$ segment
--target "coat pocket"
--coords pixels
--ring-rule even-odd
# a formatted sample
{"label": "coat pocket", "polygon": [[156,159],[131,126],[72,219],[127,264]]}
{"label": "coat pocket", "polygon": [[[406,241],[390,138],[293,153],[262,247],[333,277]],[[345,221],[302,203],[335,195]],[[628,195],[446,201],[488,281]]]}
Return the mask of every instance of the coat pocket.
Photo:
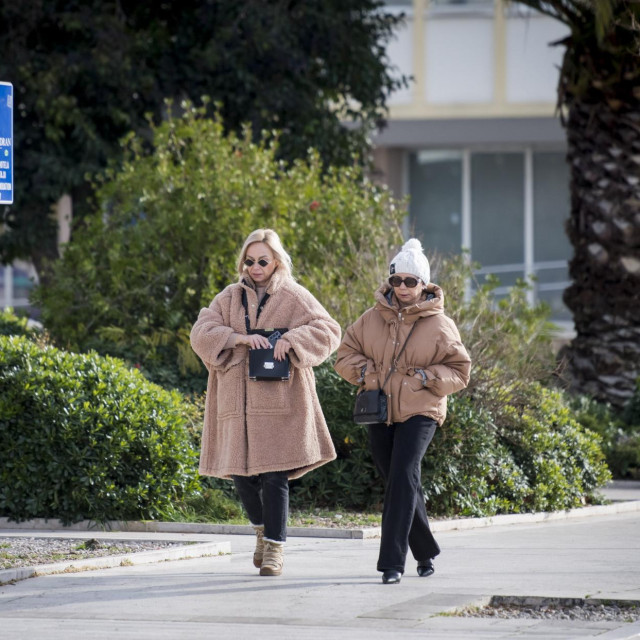
{"label": "coat pocket", "polygon": [[222,419],[239,416],[242,415],[244,394],[244,361],[233,365],[223,372],[217,372],[217,387],[216,391],[217,411],[217,418]]}
{"label": "coat pocket", "polygon": [[[290,367],[290,380],[280,381],[271,381],[251,380],[247,382],[246,390],[247,396],[247,415],[289,415],[291,411],[294,388],[300,396],[304,393],[298,382],[294,387],[296,382],[295,367]],[[298,401],[301,407],[305,399],[301,396]]]}
{"label": "coat pocket", "polygon": [[401,384],[399,394],[399,403],[401,414],[406,416],[419,414],[429,416],[435,420],[440,424],[446,414],[446,397],[441,397],[436,395],[428,388],[423,387],[422,380],[411,376],[405,376]]}
{"label": "coat pocket", "polygon": [[411,415],[419,413],[426,413],[429,409],[433,409],[433,394],[423,387],[422,380],[408,375],[404,375],[400,386],[399,395],[399,405],[402,415]]}

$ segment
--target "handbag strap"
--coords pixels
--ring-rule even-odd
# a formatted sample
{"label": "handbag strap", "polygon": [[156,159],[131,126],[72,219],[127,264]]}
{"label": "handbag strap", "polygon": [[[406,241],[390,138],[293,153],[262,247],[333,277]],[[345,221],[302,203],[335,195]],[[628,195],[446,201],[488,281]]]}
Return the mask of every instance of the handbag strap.
{"label": "handbag strap", "polygon": [[[245,321],[247,333],[248,334],[250,330],[250,322],[248,308],[248,303],[246,291],[243,287],[242,292],[242,304],[244,308],[245,314]],[[271,294],[265,293],[259,305],[256,316],[256,320],[258,319],[263,308]]]}
{"label": "handbag strap", "polygon": [[383,389],[393,372],[397,371],[397,362],[400,356],[403,352],[416,325],[418,321],[417,319],[413,324],[401,349],[398,353],[393,359],[393,367],[391,367],[389,372],[386,377],[381,387],[381,391]]}

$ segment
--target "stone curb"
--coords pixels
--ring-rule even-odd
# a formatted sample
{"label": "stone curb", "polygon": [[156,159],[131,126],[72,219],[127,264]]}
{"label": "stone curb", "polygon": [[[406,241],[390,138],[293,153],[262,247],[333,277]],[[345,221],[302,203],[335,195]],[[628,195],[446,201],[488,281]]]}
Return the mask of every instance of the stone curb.
{"label": "stone curb", "polygon": [[[111,521],[102,526],[88,520],[65,526],[59,520],[35,519],[19,523],[11,522],[6,518],[0,518],[0,532],[11,530],[30,531],[46,530],[51,531],[95,531],[194,534],[227,535],[254,535],[254,529],[249,525],[216,524],[142,521]],[[640,500],[603,505],[591,506],[563,511],[499,515],[490,517],[431,520],[432,531],[437,532],[519,524],[543,523],[571,519],[627,513],[640,511]],[[380,537],[380,527],[353,529],[307,527],[288,527],[288,535],[292,537],[334,538],[345,539],[368,539]]]}
{"label": "stone curb", "polygon": [[608,505],[598,505],[572,509],[564,511],[498,515],[492,517],[444,520],[440,521],[433,521],[429,524],[434,532],[471,529],[492,526],[501,526],[515,524],[541,523],[598,516],[611,515],[640,511],[640,500],[620,502]]}
{"label": "stone curb", "polygon": [[205,542],[147,551],[143,551],[104,557],[80,559],[31,567],[21,567],[12,569],[0,570],[0,585],[33,577],[62,573],[71,573],[99,569],[154,563],[164,561],[231,554],[231,542]]}

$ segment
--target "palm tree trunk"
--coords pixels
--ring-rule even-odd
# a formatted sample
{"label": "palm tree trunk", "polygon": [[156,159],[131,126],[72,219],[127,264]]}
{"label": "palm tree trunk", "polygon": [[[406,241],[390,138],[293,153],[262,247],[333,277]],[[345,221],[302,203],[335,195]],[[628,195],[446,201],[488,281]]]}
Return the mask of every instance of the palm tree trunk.
{"label": "palm tree trunk", "polygon": [[614,101],[588,102],[573,98],[570,105],[566,124],[568,139],[568,159],[571,170],[571,212],[567,231],[574,249],[574,256],[570,263],[571,286],[565,291],[564,299],[573,314],[577,336],[561,353],[567,362],[566,374],[572,390],[589,394],[620,407],[632,396],[640,370],[640,110],[624,108]]}

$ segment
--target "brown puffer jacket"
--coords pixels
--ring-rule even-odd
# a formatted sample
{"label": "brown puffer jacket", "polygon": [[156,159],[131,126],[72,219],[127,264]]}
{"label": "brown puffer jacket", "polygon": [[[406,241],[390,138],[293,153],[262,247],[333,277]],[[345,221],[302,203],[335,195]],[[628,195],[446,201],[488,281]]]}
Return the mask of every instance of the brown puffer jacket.
{"label": "brown puffer jacket", "polygon": [[[433,283],[424,288],[426,299],[401,311],[389,285],[384,283],[375,293],[376,305],[365,312],[346,332],[337,353],[335,368],[339,375],[352,384],[357,384],[365,365],[364,390],[380,389],[413,325],[417,324],[384,389],[388,397],[388,423],[405,421],[414,415],[424,415],[433,418],[440,426],[446,417],[447,396],[466,387],[469,380],[471,361],[453,321],[444,314],[444,296],[441,288]],[[419,377],[413,377],[417,369],[423,369],[427,378],[426,388]]]}
{"label": "brown puffer jacket", "polygon": [[[316,393],[313,367],[319,365],[337,348],[340,338],[340,327],[310,292],[290,278],[275,271],[266,290],[270,296],[257,320],[258,301],[255,289],[245,282],[230,285],[216,296],[209,307],[202,309],[191,331],[191,345],[209,371],[199,473],[228,479],[232,475],[254,475],[270,471],[289,471],[288,478],[295,478],[334,459],[336,454]],[[289,352],[291,366],[289,382],[253,381],[248,380],[248,347],[244,345],[227,348],[227,342],[232,332],[246,334],[245,314],[242,302],[243,289],[246,293],[251,328],[288,327],[286,337],[292,348]]]}

